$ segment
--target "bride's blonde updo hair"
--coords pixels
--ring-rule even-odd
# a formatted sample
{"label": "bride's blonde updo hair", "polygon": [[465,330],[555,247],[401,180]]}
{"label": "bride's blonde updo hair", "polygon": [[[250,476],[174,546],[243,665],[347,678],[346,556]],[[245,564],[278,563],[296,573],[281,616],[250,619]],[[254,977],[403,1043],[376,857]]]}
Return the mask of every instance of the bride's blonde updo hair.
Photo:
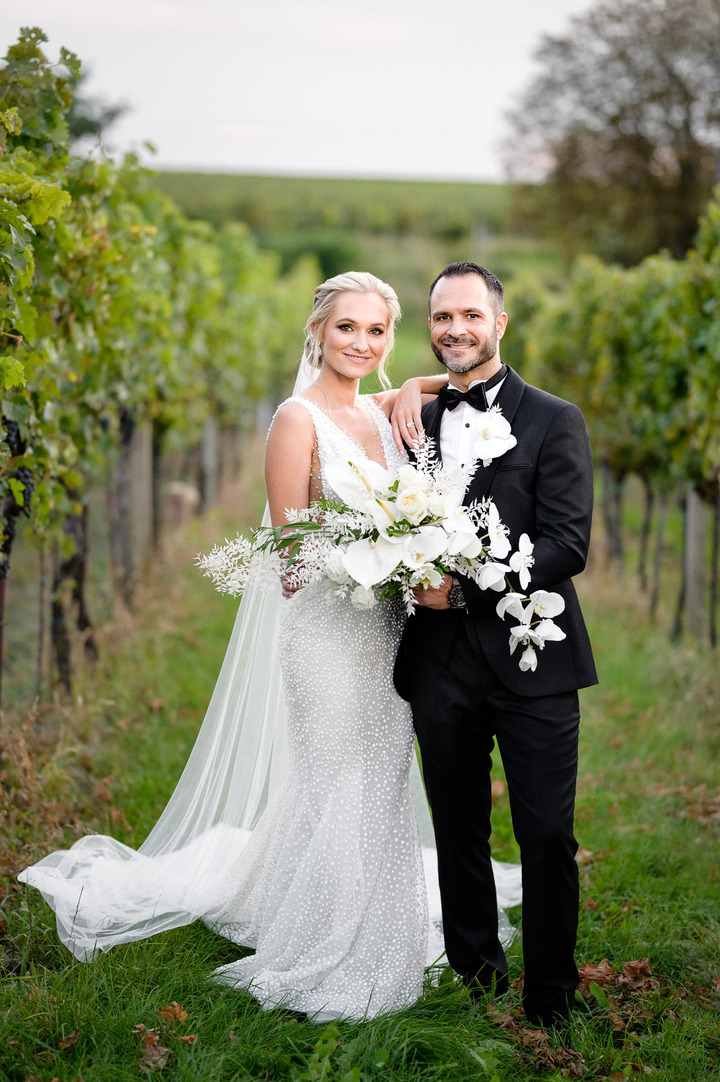
{"label": "bride's blonde updo hair", "polygon": [[303,357],[311,368],[318,369],[322,366],[322,352],[321,345],[325,327],[330,317],[340,294],[349,292],[358,293],[377,294],[385,301],[388,313],[387,347],[377,371],[380,382],[386,388],[390,388],[390,382],[385,372],[385,365],[394,346],[395,327],[401,316],[401,311],[397,295],[389,285],[370,273],[352,271],[334,276],[318,286],[315,292],[313,306],[305,326],[306,336]]}

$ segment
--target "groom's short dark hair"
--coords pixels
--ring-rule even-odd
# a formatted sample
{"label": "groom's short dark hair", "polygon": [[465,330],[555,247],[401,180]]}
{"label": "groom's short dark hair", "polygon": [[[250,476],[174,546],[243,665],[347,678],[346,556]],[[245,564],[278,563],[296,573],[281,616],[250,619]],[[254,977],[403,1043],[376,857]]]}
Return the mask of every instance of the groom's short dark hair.
{"label": "groom's short dark hair", "polygon": [[453,262],[442,270],[431,284],[428,294],[428,306],[430,303],[432,293],[437,283],[444,277],[461,277],[476,274],[483,279],[499,314],[503,310],[504,298],[504,288],[501,281],[489,270],[473,262]]}

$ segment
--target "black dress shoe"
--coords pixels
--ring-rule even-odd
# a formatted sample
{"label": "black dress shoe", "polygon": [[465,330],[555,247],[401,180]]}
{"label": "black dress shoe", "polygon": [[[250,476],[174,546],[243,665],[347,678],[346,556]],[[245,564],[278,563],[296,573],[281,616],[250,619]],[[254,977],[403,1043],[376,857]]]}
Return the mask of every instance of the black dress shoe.
{"label": "black dress shoe", "polygon": [[525,1012],[525,1019],[527,1025],[546,1030],[553,1030],[559,1033],[565,1032],[569,1028],[570,1022],[570,1014],[568,1010],[564,1011],[559,1011],[541,1012],[542,1013]]}

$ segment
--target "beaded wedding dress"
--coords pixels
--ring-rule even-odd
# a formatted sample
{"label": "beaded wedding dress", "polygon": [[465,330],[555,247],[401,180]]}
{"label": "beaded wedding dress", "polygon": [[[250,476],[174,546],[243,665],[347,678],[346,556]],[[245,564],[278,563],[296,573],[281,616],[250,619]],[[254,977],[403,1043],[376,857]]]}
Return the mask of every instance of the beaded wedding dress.
{"label": "beaded wedding dress", "polygon": [[[333,1018],[362,1019],[401,1009],[421,996],[424,967],[439,958],[443,949],[432,833],[418,768],[409,706],[394,693],[392,667],[405,616],[400,605],[385,602],[361,611],[336,594],[326,580],[310,584],[280,606],[279,628],[262,615],[263,600],[253,593],[239,633],[237,626],[207,717],[187,767],[163,817],[138,852],[100,835],[83,838],[68,851],[54,853],[22,873],[20,879],[39,888],[56,912],[60,937],[83,961],[112,946],[199,918],[219,933],[254,952],[214,971],[214,980],[250,991],[264,1007],[285,1006],[321,1022]],[[312,401],[296,398],[311,414],[317,438],[316,491],[332,498],[323,470],[334,459],[357,459],[363,450]],[[513,932],[502,909],[520,902],[520,866],[495,864],[502,937],[507,943]],[[379,451],[391,471],[402,465],[387,418],[370,396],[358,400],[375,421]],[[283,687],[268,688],[261,678],[275,670],[277,649]],[[247,636],[253,618],[260,619],[264,637]],[[242,681],[242,694],[236,685],[243,665],[256,678]],[[231,720],[260,713],[254,725]]]}
{"label": "beaded wedding dress", "polygon": [[[420,841],[409,781],[415,739],[407,706],[393,690],[392,667],[403,624],[402,609],[389,602],[361,611],[333,593],[332,584],[322,579],[297,592],[287,604],[280,632],[280,653],[286,700],[292,765],[287,784],[252,836],[245,859],[230,884],[224,910],[223,934],[239,943],[256,945],[256,954],[222,968],[217,975],[226,982],[241,982],[265,1003],[276,1001],[321,1018],[334,1015],[357,1018],[400,1009],[420,997],[428,944],[428,919]],[[324,473],[327,462],[355,459],[363,452],[310,400],[298,398],[314,421],[321,494],[333,498]],[[388,468],[397,469],[401,463],[386,417],[370,397],[358,399],[374,416]]]}

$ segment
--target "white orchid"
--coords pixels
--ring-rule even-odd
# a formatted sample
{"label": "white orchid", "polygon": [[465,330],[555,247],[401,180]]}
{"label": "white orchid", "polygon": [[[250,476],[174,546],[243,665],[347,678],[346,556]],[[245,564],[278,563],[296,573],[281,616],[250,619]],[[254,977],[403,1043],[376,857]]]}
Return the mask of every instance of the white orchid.
{"label": "white orchid", "polygon": [[519,667],[521,671],[535,671],[537,667],[537,655],[532,645],[528,645],[522,655],[519,662]]}
{"label": "white orchid", "polygon": [[530,594],[529,599],[532,607],[532,611],[538,615],[541,619],[551,619],[563,612],[565,608],[565,602],[563,598],[560,594],[543,590],[539,590]]}
{"label": "white orchid", "polygon": [[[520,644],[526,647],[519,663],[520,671],[535,671],[537,664],[536,648],[543,650],[547,641],[561,641],[566,638],[566,633],[547,617],[535,623],[531,622],[536,602],[531,599],[526,607],[521,603],[526,600],[522,595],[513,595],[513,600],[507,602],[501,610],[501,606],[506,599],[502,599],[497,608],[498,614],[502,616],[508,611],[522,622],[511,629],[509,643],[511,656]],[[563,599],[556,594],[550,594],[544,590],[536,592],[556,600],[550,605],[558,610],[557,615],[564,607]]]}
{"label": "white orchid", "polygon": [[511,656],[514,652],[520,644],[528,645],[533,643],[541,648],[543,641],[536,633],[532,625],[528,623],[521,623],[511,629],[509,641]]}
{"label": "white orchid", "polygon": [[534,628],[535,634],[542,640],[543,646],[546,641],[563,641],[566,637],[566,633],[550,619],[546,619],[540,621]]}
{"label": "white orchid", "polygon": [[499,592],[505,588],[505,576],[509,569],[507,565],[500,564],[489,561],[483,564],[473,573],[473,577],[481,590],[490,589]]}
{"label": "white orchid", "polygon": [[443,580],[443,573],[431,564],[427,564],[413,572],[410,579],[410,586],[415,587],[419,586],[423,588],[438,588],[441,584]]}
{"label": "white orchid", "polygon": [[474,421],[475,427],[473,457],[482,461],[483,466],[488,466],[494,458],[499,457],[517,445],[517,439],[512,433],[510,424],[502,415],[498,408],[492,407],[489,411],[478,413]]}
{"label": "white orchid", "polygon": [[483,551],[483,542],[478,533],[478,527],[469,514],[467,508],[463,503],[463,491],[457,488],[445,497],[441,518],[443,519],[442,525],[449,538],[449,542],[447,550],[449,554],[462,556],[470,560],[476,559]]}
{"label": "white orchid", "polygon": [[447,551],[448,539],[444,530],[439,526],[425,526],[406,536],[402,544],[402,559],[406,566],[415,569],[431,564]]}
{"label": "white orchid", "polygon": [[449,555],[462,557],[471,561],[475,560],[482,555],[484,548],[482,540],[475,531],[463,531],[457,530],[450,536],[447,551]]}
{"label": "white orchid", "polygon": [[524,595],[512,592],[507,592],[500,600],[497,604],[496,609],[497,615],[504,619],[505,615],[507,614],[525,623],[525,610],[523,602],[528,600]]}
{"label": "white orchid", "polygon": [[530,569],[534,564],[533,550],[534,546],[528,535],[525,533],[520,536],[517,550],[510,558],[509,563],[512,570],[518,575],[522,590],[526,590],[531,580]]}
{"label": "white orchid", "polygon": [[488,508],[486,519],[486,528],[488,533],[490,554],[495,559],[504,559],[511,550],[511,545],[508,539],[508,529],[502,522],[495,504],[491,503]]}

